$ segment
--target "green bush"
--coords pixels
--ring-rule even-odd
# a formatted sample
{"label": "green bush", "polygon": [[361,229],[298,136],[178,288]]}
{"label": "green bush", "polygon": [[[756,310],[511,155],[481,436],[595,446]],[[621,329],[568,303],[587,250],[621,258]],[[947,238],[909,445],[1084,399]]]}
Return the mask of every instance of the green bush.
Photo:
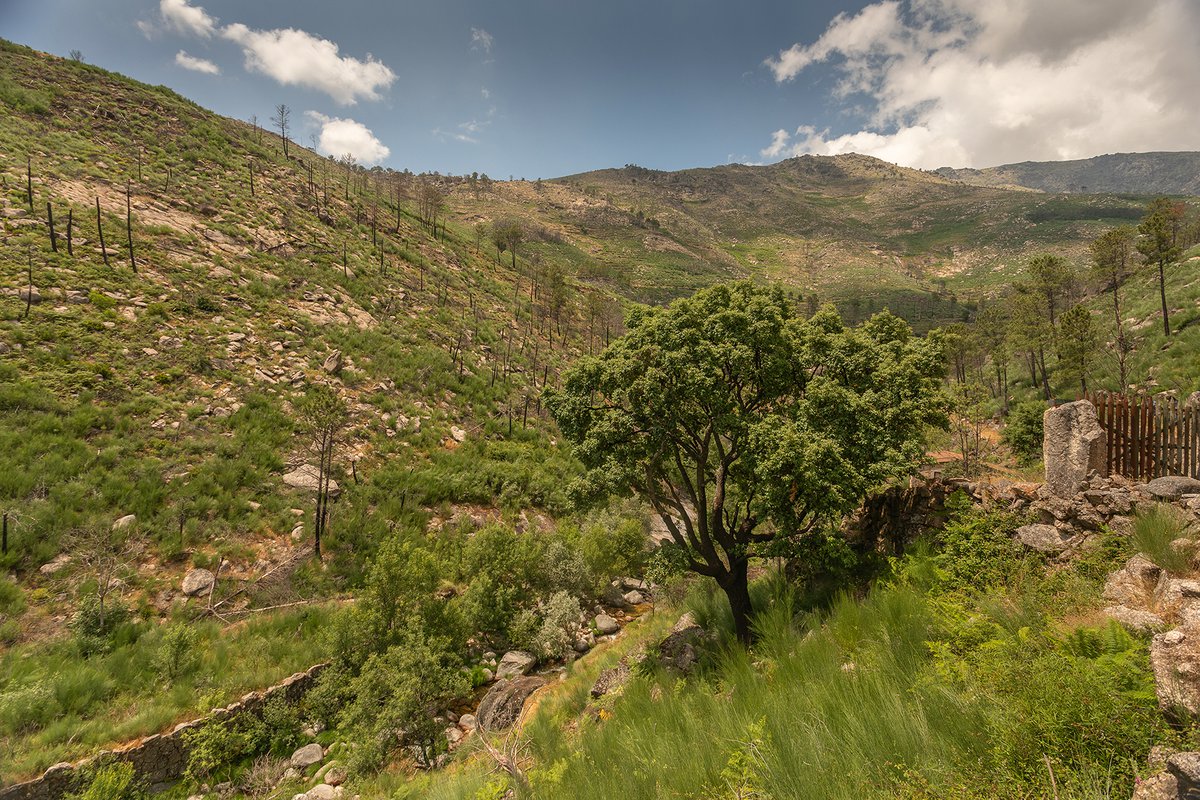
{"label": "green bush", "polygon": [[174,623],[163,627],[161,634],[161,640],[155,660],[156,670],[161,680],[170,685],[179,677],[194,670],[198,662],[198,656],[196,649],[198,638],[196,631],[184,623]]}
{"label": "green bush", "polygon": [[1026,401],[1017,404],[1010,409],[1002,435],[1002,439],[1024,465],[1035,463],[1041,459],[1043,440],[1043,416],[1047,405],[1041,401]]}
{"label": "green bush", "polygon": [[137,778],[132,764],[122,761],[101,766],[95,769],[87,779],[87,787],[81,791],[67,795],[66,800],[142,800],[148,796],[141,782]]}
{"label": "green bush", "polygon": [[14,581],[0,575],[0,617],[6,616],[16,616],[22,613],[25,607],[24,595],[19,585]]}
{"label": "green bush", "polygon": [[266,725],[260,720],[249,715],[242,715],[230,721],[211,722],[184,733],[188,749],[188,762],[185,773],[186,777],[198,783],[229,776],[234,765],[261,752],[269,744],[269,735]]}

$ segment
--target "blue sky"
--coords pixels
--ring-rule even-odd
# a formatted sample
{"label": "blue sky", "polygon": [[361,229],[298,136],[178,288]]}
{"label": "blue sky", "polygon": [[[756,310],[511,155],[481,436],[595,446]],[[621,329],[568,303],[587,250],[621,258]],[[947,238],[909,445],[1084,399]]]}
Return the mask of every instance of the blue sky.
{"label": "blue sky", "polygon": [[150,83],[161,83],[224,115],[266,121],[277,102],[291,106],[296,138],[394,168],[537,178],[631,163],[662,169],[775,160],[803,153],[865,152],[910,166],[984,166],[1018,160],[1082,157],[1120,150],[1200,149],[1196,75],[1200,75],[1200,5],[1193,0],[1055,0],[886,0],[874,3],[686,0],[579,2],[568,0],[464,0],[314,3],[301,0],[0,0],[0,35],[62,56],[77,48],[87,61]]}

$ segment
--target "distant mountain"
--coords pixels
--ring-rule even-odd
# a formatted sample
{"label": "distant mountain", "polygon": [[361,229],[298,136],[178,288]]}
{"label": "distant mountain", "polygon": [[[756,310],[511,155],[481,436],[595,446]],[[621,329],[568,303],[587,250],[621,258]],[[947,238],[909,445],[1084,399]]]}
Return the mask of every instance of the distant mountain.
{"label": "distant mountain", "polygon": [[941,176],[975,186],[1006,188],[1022,188],[1054,193],[1115,193],[1149,195],[1200,195],[1200,152],[1150,152],[1109,154],[1081,160],[1038,162],[1030,161],[981,169],[959,169],[944,167],[935,171]]}

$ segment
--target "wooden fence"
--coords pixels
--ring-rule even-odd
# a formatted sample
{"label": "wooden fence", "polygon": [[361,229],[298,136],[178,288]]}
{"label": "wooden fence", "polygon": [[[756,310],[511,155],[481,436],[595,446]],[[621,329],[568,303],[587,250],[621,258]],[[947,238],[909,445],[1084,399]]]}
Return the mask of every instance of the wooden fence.
{"label": "wooden fence", "polygon": [[1177,397],[1165,394],[1153,395],[1130,395],[1106,392],[1094,392],[1084,397],[1096,407],[1101,425],[1107,436],[1107,475],[1118,474],[1137,480],[1145,480],[1166,475],[1184,475],[1200,479],[1200,405],[1184,406]]}

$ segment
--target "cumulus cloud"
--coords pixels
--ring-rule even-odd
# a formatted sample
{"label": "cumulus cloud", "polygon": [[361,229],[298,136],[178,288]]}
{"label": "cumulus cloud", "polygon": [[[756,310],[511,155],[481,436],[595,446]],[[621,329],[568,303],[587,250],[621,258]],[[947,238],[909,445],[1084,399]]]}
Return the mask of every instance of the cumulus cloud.
{"label": "cumulus cloud", "polygon": [[206,13],[202,7],[189,5],[185,0],[160,0],[160,11],[163,22],[168,28],[180,34],[197,36],[203,38],[210,38],[216,30],[217,20]]}
{"label": "cumulus cloud", "polygon": [[220,75],[220,70],[218,66],[211,61],[201,58],[192,56],[181,49],[175,56],[175,63],[182,68],[205,74],[216,75]]}
{"label": "cumulus cloud", "polygon": [[380,98],[379,91],[390,86],[397,76],[392,70],[369,55],[363,60],[339,55],[338,44],[297,29],[254,30],[238,22],[223,28],[221,36],[242,46],[246,70],[262,72],[284,85],[294,85],[323,91],[341,105],[354,105],[359,98],[374,100]]}
{"label": "cumulus cloud", "polygon": [[486,53],[490,54],[494,43],[494,36],[484,29],[471,27],[471,39],[472,47],[481,49]]}
{"label": "cumulus cloud", "polygon": [[867,104],[866,122],[858,131],[834,132],[805,125],[771,133],[771,142],[759,152],[765,157],[861,152],[913,167],[986,166],[1017,161],[1083,158],[1105,152],[1190,149],[1200,120],[1200,104],[1195,103],[1195,75],[1200,74],[1200,5],[1191,0],[1055,0],[887,0],[869,5],[856,14],[839,14],[815,42],[796,44],[765,62],[778,82],[789,82],[814,65],[828,63],[839,77],[832,94],[841,101]]}
{"label": "cumulus cloud", "polygon": [[315,111],[309,111],[305,114],[321,127],[318,136],[318,149],[325,154],[340,157],[349,154],[360,164],[372,165],[381,162],[390,155],[390,150],[365,125],[352,119],[330,117]]}
{"label": "cumulus cloud", "polygon": [[187,0],[160,0],[160,24],[138,21],[137,26],[147,36],[153,35],[161,27],[180,34],[209,39],[215,35],[239,45],[243,52],[245,69],[262,73],[285,85],[299,86],[324,92],[340,104],[353,106],[359,99],[378,100],[382,90],[390,86],[397,77],[392,70],[369,54],[363,59],[341,55],[337,43],[294,28],[257,30],[240,23],[219,26],[218,21],[198,6],[189,5]]}

